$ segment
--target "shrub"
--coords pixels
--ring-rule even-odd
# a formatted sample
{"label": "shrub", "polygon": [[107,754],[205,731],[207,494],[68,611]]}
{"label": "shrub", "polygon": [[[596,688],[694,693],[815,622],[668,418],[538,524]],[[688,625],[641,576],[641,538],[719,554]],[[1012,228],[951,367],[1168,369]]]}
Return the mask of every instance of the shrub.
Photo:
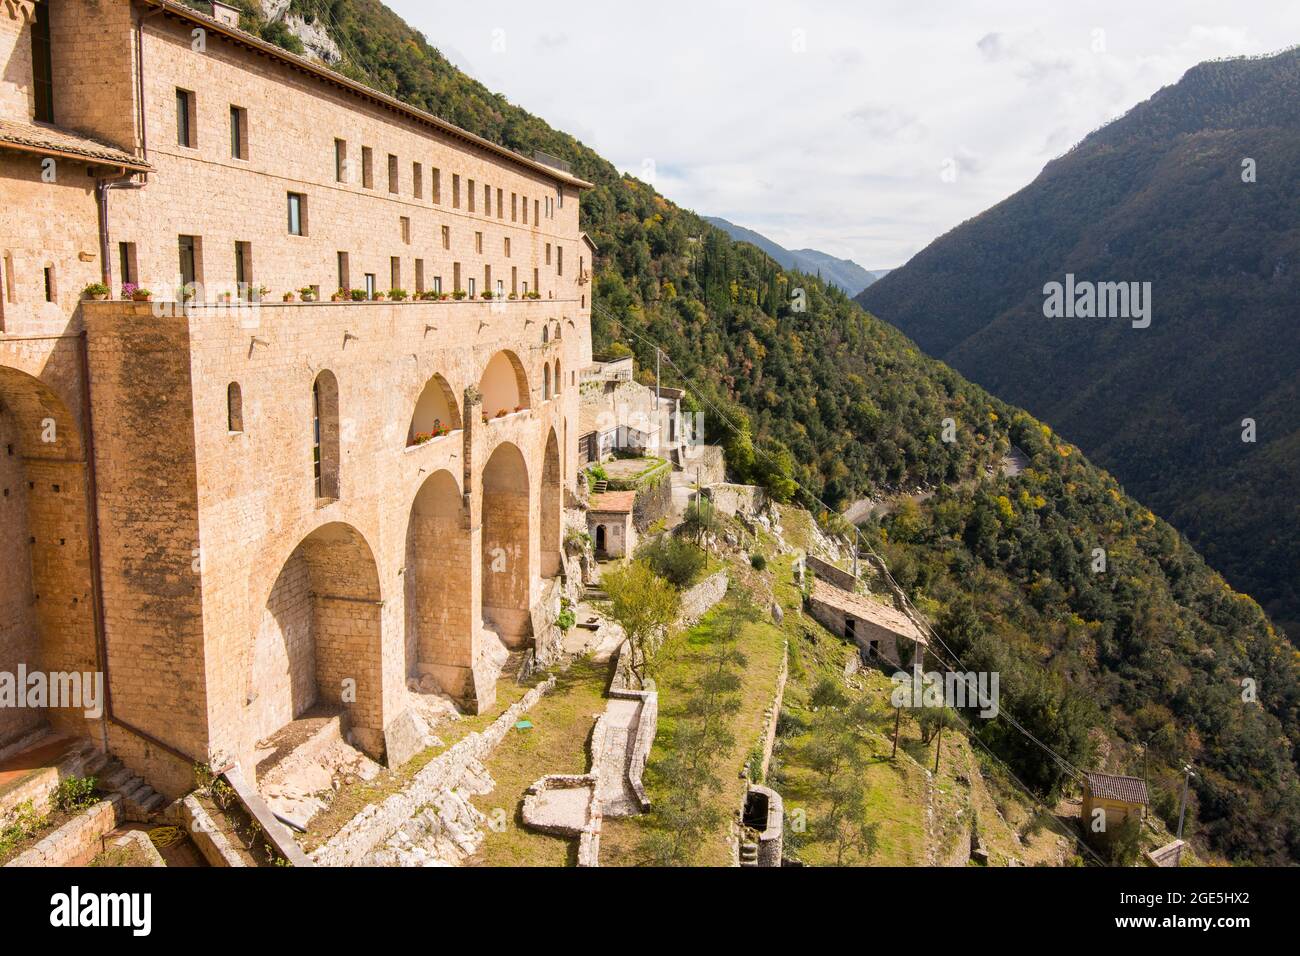
{"label": "shrub", "polygon": [[750,561],[751,565],[755,570],[762,571],[766,568],[766,559],[761,553],[756,553],[751,556]]}
{"label": "shrub", "polygon": [[388,298],[393,301],[403,301],[408,298],[408,293],[406,290],[399,288],[395,288],[388,291]]}
{"label": "shrub", "polygon": [[352,289],[347,293],[353,301],[363,301],[367,298],[366,291],[363,289]]}
{"label": "shrub", "polygon": [[679,588],[685,588],[695,581],[705,566],[706,556],[703,550],[691,542],[680,538],[664,537],[648,543],[639,549],[637,557],[642,560],[657,574]]}
{"label": "shrub", "polygon": [[83,290],[83,296],[87,298],[100,297],[106,297],[109,293],[109,287],[103,283],[96,282],[88,284]]}
{"label": "shrub", "polygon": [[53,797],[53,801],[55,808],[61,811],[73,812],[89,806],[95,802],[95,793],[96,779],[92,777],[77,777],[73,776],[60,781],[55,790]]}

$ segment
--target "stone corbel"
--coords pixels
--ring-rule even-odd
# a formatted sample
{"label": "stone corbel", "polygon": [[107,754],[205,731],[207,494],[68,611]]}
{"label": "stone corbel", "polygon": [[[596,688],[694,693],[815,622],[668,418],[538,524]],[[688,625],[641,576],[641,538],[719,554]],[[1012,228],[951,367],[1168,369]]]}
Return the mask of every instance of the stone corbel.
{"label": "stone corbel", "polygon": [[21,20],[25,23],[35,19],[35,0],[3,0],[6,12],[11,20]]}

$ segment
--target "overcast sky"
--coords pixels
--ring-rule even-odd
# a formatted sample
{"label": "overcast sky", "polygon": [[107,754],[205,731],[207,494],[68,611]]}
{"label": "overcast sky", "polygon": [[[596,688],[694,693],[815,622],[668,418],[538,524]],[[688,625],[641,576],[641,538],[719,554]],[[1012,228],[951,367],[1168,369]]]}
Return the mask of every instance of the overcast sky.
{"label": "overcast sky", "polygon": [[813,247],[874,269],[898,266],[936,237],[1030,182],[1046,162],[1204,59],[1273,52],[1300,42],[1300,3],[1295,0],[1104,0],[1088,3],[1053,0],[867,0],[832,2],[627,2],[500,0],[469,5],[435,0],[388,0],[389,4],[460,69],[591,146],[621,169],[648,180],[677,204],[758,230],[788,248]]}

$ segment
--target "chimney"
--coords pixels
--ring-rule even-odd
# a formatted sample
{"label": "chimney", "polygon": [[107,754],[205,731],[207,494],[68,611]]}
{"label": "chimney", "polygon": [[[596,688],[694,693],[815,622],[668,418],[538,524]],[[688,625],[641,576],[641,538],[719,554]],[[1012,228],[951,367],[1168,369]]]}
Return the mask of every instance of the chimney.
{"label": "chimney", "polygon": [[230,5],[212,0],[211,5],[211,14],[212,18],[223,24],[238,28],[239,24],[240,14],[239,9]]}

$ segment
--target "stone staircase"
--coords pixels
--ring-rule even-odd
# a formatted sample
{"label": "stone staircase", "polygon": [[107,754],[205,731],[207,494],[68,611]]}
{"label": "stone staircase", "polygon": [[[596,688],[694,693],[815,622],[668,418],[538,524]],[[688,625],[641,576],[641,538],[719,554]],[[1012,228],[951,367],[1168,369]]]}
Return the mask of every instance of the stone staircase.
{"label": "stone staircase", "polygon": [[[120,794],[124,808],[129,815],[138,816],[141,821],[149,819],[168,804],[168,799],[156,791],[115,757],[96,750],[85,765],[84,776],[95,776],[99,790]],[[94,750],[93,745],[87,743],[84,747]]]}
{"label": "stone staircase", "polygon": [[739,865],[743,867],[758,867],[758,847],[756,843],[749,841],[741,841],[739,848]]}
{"label": "stone staircase", "polygon": [[608,489],[608,480],[594,480],[591,485],[591,493],[596,494],[604,494]]}

